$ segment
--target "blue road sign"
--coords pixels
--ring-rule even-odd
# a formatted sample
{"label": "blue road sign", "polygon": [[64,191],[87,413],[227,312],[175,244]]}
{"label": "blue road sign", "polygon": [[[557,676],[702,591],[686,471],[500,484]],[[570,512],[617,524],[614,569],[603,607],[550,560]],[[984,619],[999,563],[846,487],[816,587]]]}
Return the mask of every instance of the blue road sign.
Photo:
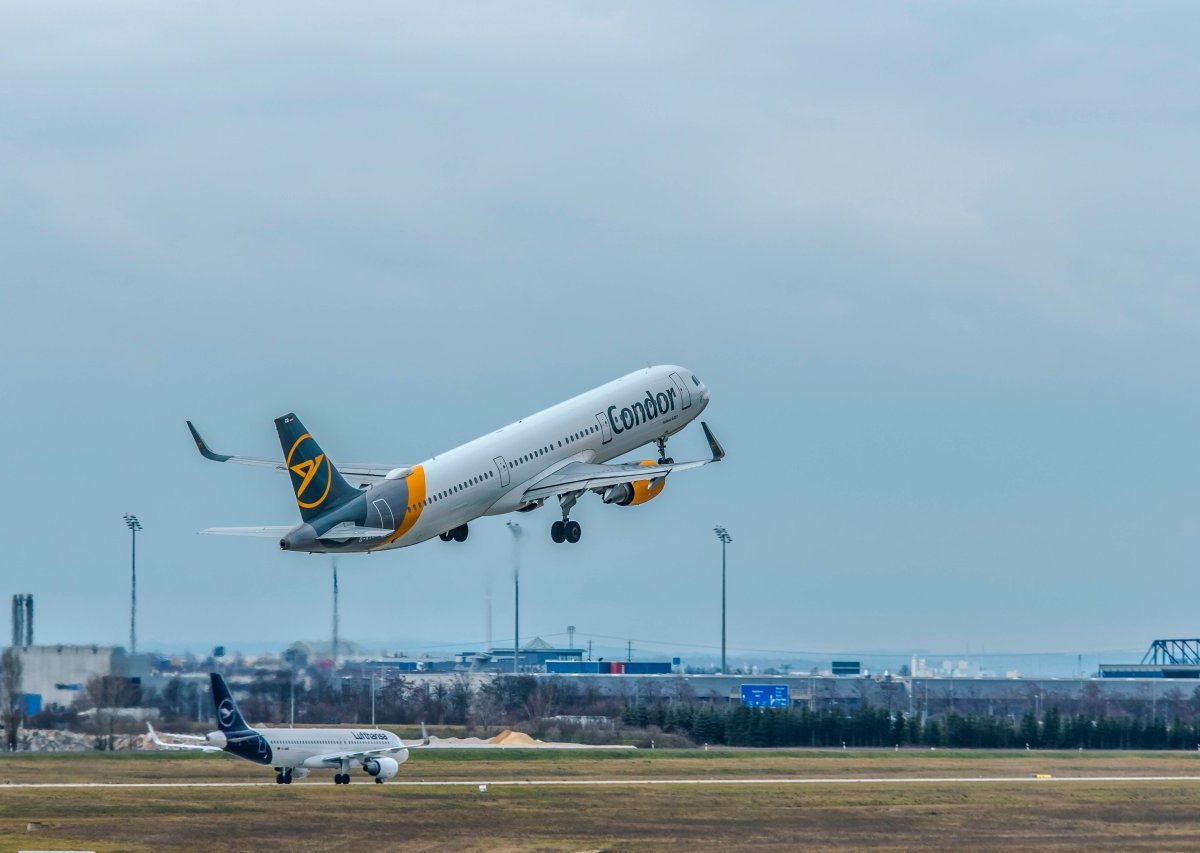
{"label": "blue road sign", "polygon": [[741,703],[747,707],[766,707],[785,708],[789,707],[789,687],[785,685],[763,685],[743,684],[741,688]]}

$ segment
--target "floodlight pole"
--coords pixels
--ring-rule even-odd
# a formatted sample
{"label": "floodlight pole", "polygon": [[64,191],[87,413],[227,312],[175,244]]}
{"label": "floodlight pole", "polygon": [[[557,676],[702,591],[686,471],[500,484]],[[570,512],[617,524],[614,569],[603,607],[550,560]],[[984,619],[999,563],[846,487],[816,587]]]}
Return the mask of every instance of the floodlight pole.
{"label": "floodlight pole", "polygon": [[724,527],[719,526],[713,529],[721,543],[722,555],[721,584],[721,666],[720,670],[721,674],[725,674],[727,670],[726,663],[726,546],[733,540]]}
{"label": "floodlight pole", "polygon": [[513,536],[513,566],[514,588],[514,651],[513,670],[514,674],[519,673],[519,570],[518,541],[522,531],[519,524],[511,521],[505,523]]}
{"label": "floodlight pole", "polygon": [[125,522],[131,533],[131,602],[130,625],[130,655],[136,654],[136,605],[137,601],[136,590],[136,536],[138,531],[143,528],[136,515],[126,513],[123,517]]}

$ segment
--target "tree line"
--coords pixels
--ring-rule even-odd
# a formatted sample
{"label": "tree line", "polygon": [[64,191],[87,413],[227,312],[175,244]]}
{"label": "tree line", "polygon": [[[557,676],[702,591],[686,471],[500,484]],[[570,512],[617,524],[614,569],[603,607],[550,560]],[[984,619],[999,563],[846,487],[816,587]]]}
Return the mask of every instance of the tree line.
{"label": "tree line", "polygon": [[654,728],[685,736],[696,743],[745,747],[885,747],[904,746],[1006,749],[1200,749],[1200,721],[1143,720],[1136,717],[1090,718],[1080,714],[1065,716],[1053,707],[1039,720],[1030,712],[1017,719],[949,713],[939,720],[922,721],[920,714],[888,713],[885,709],[863,706],[849,713],[834,708],[818,710],[704,706],[678,703],[628,704],[621,716],[625,725]]}

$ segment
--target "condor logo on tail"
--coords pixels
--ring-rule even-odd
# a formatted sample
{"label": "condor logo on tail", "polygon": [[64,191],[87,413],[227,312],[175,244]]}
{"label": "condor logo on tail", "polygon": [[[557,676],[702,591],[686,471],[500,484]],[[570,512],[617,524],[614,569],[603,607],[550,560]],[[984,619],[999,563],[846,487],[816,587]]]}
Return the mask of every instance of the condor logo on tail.
{"label": "condor logo on tail", "polygon": [[[300,507],[310,509],[320,505],[327,499],[333,479],[329,476],[330,463],[318,447],[310,434],[305,433],[296,440],[287,456],[286,464],[293,477],[293,483],[297,501]],[[306,448],[317,451],[314,457],[292,464],[298,449],[306,442],[312,447]],[[312,491],[312,495],[308,494],[318,474],[323,474]],[[315,497],[312,501],[305,499]],[[300,456],[308,455],[302,452]]]}
{"label": "condor logo on tail", "polygon": [[329,457],[295,415],[291,413],[275,420],[281,446],[285,456],[285,466],[290,475],[297,503],[303,520],[307,522],[341,506],[359,495],[359,491],[347,483]]}

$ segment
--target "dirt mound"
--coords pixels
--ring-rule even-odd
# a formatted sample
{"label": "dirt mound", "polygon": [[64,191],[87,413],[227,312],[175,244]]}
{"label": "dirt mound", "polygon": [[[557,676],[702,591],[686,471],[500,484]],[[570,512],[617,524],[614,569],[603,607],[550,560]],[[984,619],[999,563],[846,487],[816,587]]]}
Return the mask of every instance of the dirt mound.
{"label": "dirt mound", "polygon": [[491,738],[489,742],[497,745],[517,747],[526,746],[536,746],[541,745],[541,742],[522,732],[514,731],[506,729],[496,736]]}

